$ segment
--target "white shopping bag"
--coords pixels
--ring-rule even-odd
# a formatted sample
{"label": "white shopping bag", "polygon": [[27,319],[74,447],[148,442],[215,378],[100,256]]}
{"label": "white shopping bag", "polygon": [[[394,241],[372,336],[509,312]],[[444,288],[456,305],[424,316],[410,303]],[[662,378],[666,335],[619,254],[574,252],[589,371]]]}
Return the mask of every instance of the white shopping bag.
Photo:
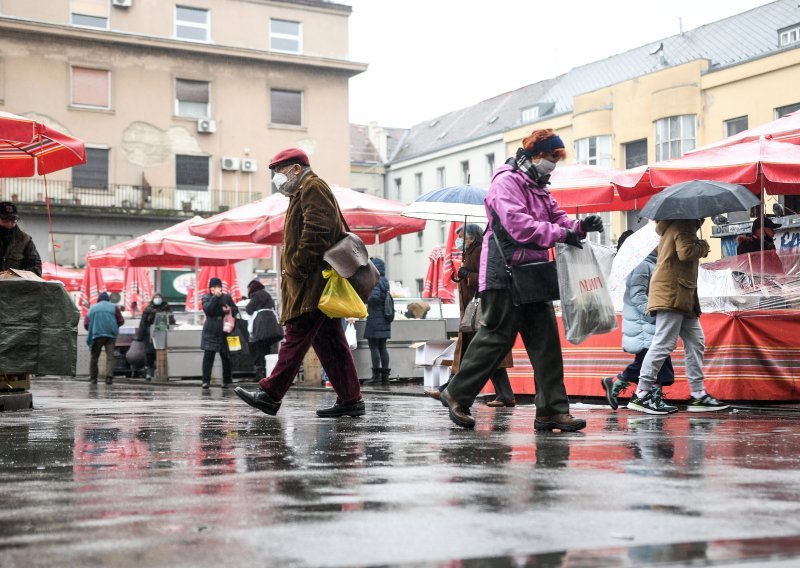
{"label": "white shopping bag", "polygon": [[595,256],[593,249],[595,245],[587,241],[582,249],[559,243],[556,248],[556,256],[562,317],[566,339],[574,344],[580,344],[591,335],[610,332],[618,327],[616,315],[605,277]]}
{"label": "white shopping bag", "polygon": [[348,323],[345,330],[345,335],[348,342],[349,348],[354,351],[357,347],[357,334],[354,326],[352,323]]}

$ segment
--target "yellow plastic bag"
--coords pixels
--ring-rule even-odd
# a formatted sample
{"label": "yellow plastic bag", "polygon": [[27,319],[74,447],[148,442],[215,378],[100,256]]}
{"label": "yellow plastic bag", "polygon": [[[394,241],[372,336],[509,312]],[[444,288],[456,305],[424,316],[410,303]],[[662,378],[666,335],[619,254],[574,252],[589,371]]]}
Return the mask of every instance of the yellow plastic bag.
{"label": "yellow plastic bag", "polygon": [[321,296],[318,306],[321,311],[330,318],[339,318],[344,317],[363,318],[367,317],[367,308],[350,283],[332,269],[326,269],[321,273],[327,282]]}

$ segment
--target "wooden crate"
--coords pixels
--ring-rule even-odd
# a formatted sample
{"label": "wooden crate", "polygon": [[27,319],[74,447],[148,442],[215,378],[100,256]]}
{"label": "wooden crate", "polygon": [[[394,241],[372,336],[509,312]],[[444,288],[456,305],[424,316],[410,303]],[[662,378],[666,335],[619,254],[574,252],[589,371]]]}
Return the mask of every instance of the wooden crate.
{"label": "wooden crate", "polygon": [[22,391],[30,389],[31,385],[31,374],[11,374],[0,372],[0,391]]}

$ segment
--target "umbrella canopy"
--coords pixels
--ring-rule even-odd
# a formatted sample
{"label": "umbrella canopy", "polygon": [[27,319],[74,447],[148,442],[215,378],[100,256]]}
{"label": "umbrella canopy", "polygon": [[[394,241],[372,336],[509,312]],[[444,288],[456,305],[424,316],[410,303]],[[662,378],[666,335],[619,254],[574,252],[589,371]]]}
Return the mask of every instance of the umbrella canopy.
{"label": "umbrella canopy", "polygon": [[86,162],[84,143],[80,140],[60,132],[31,119],[0,111],[0,177],[30,177],[37,173],[41,175],[82,164]]}
{"label": "umbrella canopy", "polygon": [[647,202],[647,197],[637,198],[628,200],[622,199],[611,180],[623,172],[619,169],[592,165],[577,164],[557,167],[551,175],[550,184],[548,188],[560,207],[566,212],[572,214],[581,214],[614,211],[627,211],[639,209]]}
{"label": "umbrella canopy", "polygon": [[763,137],[777,141],[795,144],[800,144],[800,111],[796,111],[776,120],[761,125],[741,132],[732,136],[727,137],[721,140],[691,151],[688,153],[694,153],[731,145],[758,140]]}
{"label": "umbrella canopy", "polygon": [[96,303],[100,292],[121,292],[124,287],[124,275],[122,269],[112,268],[101,268],[93,267],[87,263],[87,265],[84,270],[81,288],[81,294],[80,305],[82,314],[86,313],[91,305]]}
{"label": "umbrella canopy", "polygon": [[65,285],[65,290],[69,292],[75,292],[80,291],[84,276],[84,271],[78,269],[70,268],[44,261],[42,261],[42,279],[49,281],[58,281]]}
{"label": "umbrella canopy", "polygon": [[403,216],[419,219],[445,221],[477,222],[486,223],[486,217],[484,202],[487,194],[487,190],[469,185],[461,185],[434,190],[419,197],[402,211]]}
{"label": "umbrella canopy", "polygon": [[455,297],[455,283],[448,279],[445,281],[443,277],[444,273],[444,253],[440,247],[435,247],[431,252],[429,256],[429,268],[424,283],[422,298],[432,298],[436,297],[448,302],[452,302]]}
{"label": "umbrella canopy", "polygon": [[197,279],[196,285],[190,287],[186,296],[185,307],[187,311],[194,311],[199,309],[199,296],[209,293],[208,284],[211,278],[216,277],[222,281],[222,286],[223,292],[229,294],[234,302],[238,302],[242,299],[242,295],[235,266],[232,264],[224,266],[209,266],[201,268],[196,277]]}
{"label": "umbrella canopy", "polygon": [[162,230],[157,230],[147,234],[108,247],[94,252],[87,256],[87,263],[93,267],[117,267],[122,268],[129,264],[126,255],[126,250],[131,247],[140,242],[148,236],[156,234],[167,235],[185,230],[185,228],[193,223],[201,221],[201,217],[197,216]]}
{"label": "umbrella canopy", "polygon": [[626,171],[612,178],[622,198],[629,199],[658,193],[662,188],[690,180],[703,179],[743,185],[755,194],[759,195],[763,186],[769,194],[800,194],[800,145],[791,144],[764,139],[687,154],[677,159],[659,162],[655,164]]}
{"label": "umbrella canopy", "polygon": [[733,211],[747,211],[760,203],[759,199],[744,187],[740,185],[706,180],[692,180],[671,186],[651,198],[647,204],[640,212],[641,216],[655,220],[678,219],[699,219]]}
{"label": "umbrella canopy", "polygon": [[[153,283],[150,277],[150,273],[149,269],[140,267],[125,267],[124,272],[124,309],[133,313],[141,313],[149,302],[153,295]],[[134,304],[136,308],[134,311]]]}
{"label": "umbrella canopy", "polygon": [[[278,245],[282,243],[285,216],[289,201],[286,196],[275,194],[259,201],[229,210],[192,225],[190,232],[194,235],[217,241],[238,241],[261,244]],[[405,218],[401,214],[405,205],[399,202],[386,199],[335,185],[332,190],[342,212],[351,230],[355,233],[367,244],[384,243],[400,235],[418,232],[424,229],[425,225],[423,221]]]}
{"label": "umbrella canopy", "polygon": [[628,237],[623,243],[617,252],[613,260],[610,274],[608,278],[608,287],[613,296],[615,292],[620,291],[620,297],[624,292],[628,276],[658,245],[660,237],[656,232],[656,222],[649,222]]}

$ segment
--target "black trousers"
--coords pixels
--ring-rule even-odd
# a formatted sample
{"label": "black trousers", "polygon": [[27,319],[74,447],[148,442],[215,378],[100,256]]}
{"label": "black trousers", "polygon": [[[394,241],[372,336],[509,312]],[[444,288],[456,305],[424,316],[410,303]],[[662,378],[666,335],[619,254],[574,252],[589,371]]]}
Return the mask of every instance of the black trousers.
{"label": "black trousers", "polygon": [[368,341],[373,369],[390,369],[390,363],[389,354],[387,348],[387,338],[368,338]]}
{"label": "black trousers", "polygon": [[115,361],[114,353],[116,338],[108,337],[96,337],[93,342],[90,349],[90,379],[97,379],[98,375],[99,359],[102,349],[105,349],[106,363],[106,377],[114,377]]}
{"label": "black trousers", "polygon": [[255,342],[249,342],[249,348],[254,360],[255,379],[258,381],[266,377],[266,362],[265,357],[269,353],[274,342],[265,340],[260,340]]}
{"label": "black trousers", "polygon": [[[211,383],[211,376],[215,355],[217,352],[205,349],[202,364],[202,383]],[[229,352],[225,351],[219,353],[222,364],[223,376],[223,382],[227,383],[232,381],[232,366]]]}
{"label": "black trousers", "polygon": [[535,391],[535,405],[540,416],[550,416],[569,412],[569,401],[563,381],[563,364],[558,327],[552,303],[538,303],[513,306],[509,290],[486,290],[482,295],[484,323],[470,343],[462,359],[459,371],[450,381],[447,391],[464,407],[470,407],[481,390],[514,343],[518,332],[521,336],[534,371]]}

